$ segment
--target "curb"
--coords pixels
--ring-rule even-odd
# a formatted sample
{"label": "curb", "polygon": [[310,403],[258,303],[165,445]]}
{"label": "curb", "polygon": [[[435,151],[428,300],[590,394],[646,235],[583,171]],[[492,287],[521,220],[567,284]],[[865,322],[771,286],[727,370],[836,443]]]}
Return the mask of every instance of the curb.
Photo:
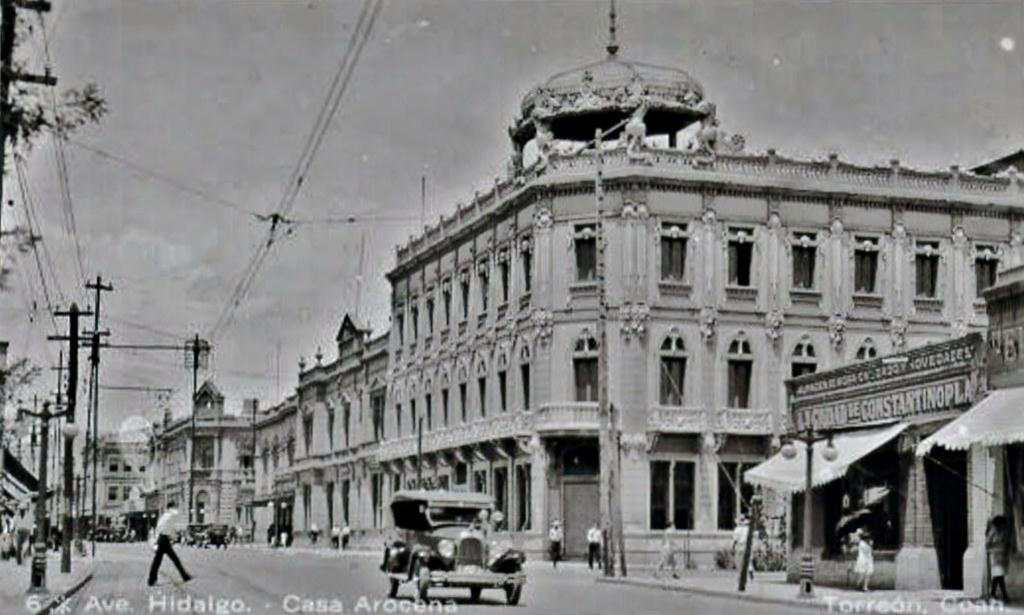
{"label": "curb", "polygon": [[643,581],[632,579],[598,577],[594,582],[601,583],[627,585],[665,591],[672,591],[723,598],[755,603],[780,605],[825,611],[829,610],[829,604],[817,597],[811,600],[802,600],[798,598],[786,598],[766,596],[735,591],[729,591],[699,587],[672,584],[654,581]]}
{"label": "curb", "polygon": [[40,609],[34,612],[33,615],[48,615],[56,609],[58,609],[92,580],[95,570],[95,565],[81,579],[75,582],[72,586],[60,593],[56,594],[49,598],[47,604]]}

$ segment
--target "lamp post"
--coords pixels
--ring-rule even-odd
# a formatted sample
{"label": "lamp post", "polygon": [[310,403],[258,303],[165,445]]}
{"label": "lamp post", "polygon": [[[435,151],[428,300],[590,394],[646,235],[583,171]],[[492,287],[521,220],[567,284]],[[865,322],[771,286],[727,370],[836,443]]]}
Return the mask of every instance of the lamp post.
{"label": "lamp post", "polygon": [[817,432],[809,425],[805,432],[799,432],[791,436],[789,441],[782,447],[781,453],[786,460],[794,460],[797,456],[798,452],[794,442],[801,442],[805,444],[806,467],[806,474],[804,498],[803,544],[804,552],[800,568],[800,581],[798,597],[804,599],[811,599],[814,595],[814,558],[811,544],[813,467],[813,460],[814,444],[821,441],[827,441],[827,445],[822,453],[823,458],[830,463],[837,458],[838,453],[833,443],[833,436],[831,432]]}
{"label": "lamp post", "polygon": [[6,341],[0,341],[0,501],[3,497],[3,486],[6,480],[6,472],[5,461],[6,457],[5,424],[6,398],[7,360],[9,343]]}
{"label": "lamp post", "polygon": [[[38,478],[38,493],[36,501],[35,520],[36,525],[29,593],[46,593],[47,535],[47,458],[50,420],[67,416],[67,411],[55,413],[50,412],[51,403],[46,401],[41,412],[35,412],[22,408],[17,411],[19,421],[26,415],[41,420],[41,430]],[[78,432],[78,427],[75,423],[66,422],[62,430],[65,440],[71,442]],[[71,460],[66,458],[65,463]]]}

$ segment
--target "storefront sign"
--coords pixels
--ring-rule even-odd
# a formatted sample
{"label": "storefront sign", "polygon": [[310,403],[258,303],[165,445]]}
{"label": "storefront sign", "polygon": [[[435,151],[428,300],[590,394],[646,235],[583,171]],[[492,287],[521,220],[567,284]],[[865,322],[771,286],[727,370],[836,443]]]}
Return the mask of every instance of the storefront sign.
{"label": "storefront sign", "polygon": [[979,335],[974,334],[949,342],[930,345],[901,354],[852,365],[827,372],[797,379],[791,383],[791,390],[795,399],[847,390],[864,385],[878,385],[887,381],[897,381],[915,374],[961,367],[966,371],[972,367],[981,339]]}
{"label": "storefront sign", "polygon": [[794,426],[797,431],[805,430],[809,424],[816,430],[840,429],[896,420],[913,421],[927,415],[946,412],[969,405],[974,402],[974,387],[972,378],[968,375],[956,379],[924,384],[914,388],[895,391],[890,391],[837,403],[805,407],[794,412]]}

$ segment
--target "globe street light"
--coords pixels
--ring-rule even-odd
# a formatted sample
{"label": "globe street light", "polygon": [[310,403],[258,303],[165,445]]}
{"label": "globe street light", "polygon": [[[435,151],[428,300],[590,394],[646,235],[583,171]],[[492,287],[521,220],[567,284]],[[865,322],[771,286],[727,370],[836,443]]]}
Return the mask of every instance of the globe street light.
{"label": "globe street light", "polygon": [[806,458],[806,475],[804,497],[803,545],[804,551],[800,568],[800,583],[798,597],[805,599],[813,598],[814,594],[813,578],[814,574],[814,561],[811,543],[813,469],[813,458],[814,444],[821,441],[828,441],[822,455],[825,461],[832,462],[838,458],[838,451],[834,445],[832,432],[815,432],[810,425],[804,432],[795,434],[785,443],[780,452],[785,459],[792,460],[797,457],[797,448],[794,442],[803,442],[805,446]]}

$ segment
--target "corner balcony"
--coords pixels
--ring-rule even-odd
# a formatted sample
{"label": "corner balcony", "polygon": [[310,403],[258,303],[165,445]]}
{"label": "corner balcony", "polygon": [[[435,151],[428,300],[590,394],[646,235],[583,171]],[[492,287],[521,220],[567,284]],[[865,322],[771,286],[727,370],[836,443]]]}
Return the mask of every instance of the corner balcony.
{"label": "corner balcony", "polygon": [[[422,444],[423,452],[433,452],[483,442],[519,436],[528,436],[531,432],[531,414],[526,412],[508,412],[441,429],[430,430],[423,433]],[[415,435],[380,442],[377,449],[377,460],[382,461],[417,455],[417,439]]]}
{"label": "corner balcony", "polygon": [[703,408],[697,407],[671,406],[653,406],[648,413],[647,428],[649,432],[685,434],[698,434],[708,431],[706,415]]}
{"label": "corner balcony", "polygon": [[534,412],[533,421],[533,428],[537,433],[546,435],[584,433],[596,433],[600,427],[600,417],[597,402],[563,402],[559,403],[543,404]]}

